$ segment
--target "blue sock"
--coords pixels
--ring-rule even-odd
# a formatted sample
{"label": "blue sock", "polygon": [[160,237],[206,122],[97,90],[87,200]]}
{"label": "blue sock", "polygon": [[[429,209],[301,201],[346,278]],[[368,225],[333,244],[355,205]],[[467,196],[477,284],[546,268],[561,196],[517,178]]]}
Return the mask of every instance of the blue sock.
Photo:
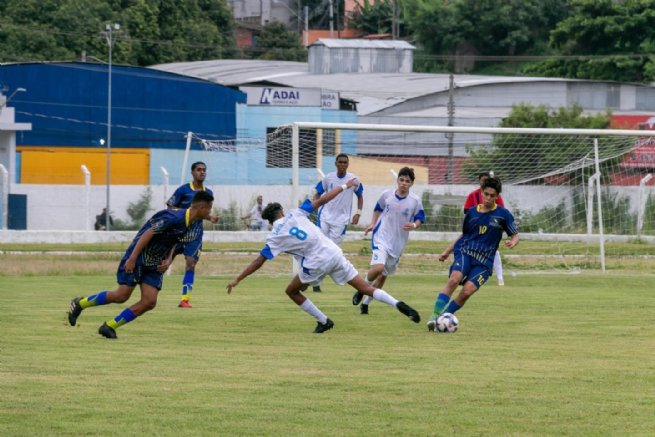
{"label": "blue sock", "polygon": [[195,273],[194,271],[186,271],[183,278],[182,282],[183,286],[182,291],[182,300],[189,300],[191,291],[193,286]]}
{"label": "blue sock", "polygon": [[444,312],[447,313],[451,313],[453,314],[461,308],[461,306],[454,301],[456,300],[451,300]]}
{"label": "blue sock", "polygon": [[450,296],[444,293],[440,293],[437,297],[437,298],[434,305],[433,316],[438,316],[443,310],[446,306],[450,300]]}
{"label": "blue sock", "polygon": [[127,308],[124,310],[112,320],[106,322],[108,326],[114,329],[114,330],[123,325],[132,321],[137,317],[130,308]]}
{"label": "blue sock", "polygon": [[102,291],[98,293],[87,297],[80,300],[79,305],[84,309],[94,306],[105,305],[106,303],[106,299],[107,291]]}

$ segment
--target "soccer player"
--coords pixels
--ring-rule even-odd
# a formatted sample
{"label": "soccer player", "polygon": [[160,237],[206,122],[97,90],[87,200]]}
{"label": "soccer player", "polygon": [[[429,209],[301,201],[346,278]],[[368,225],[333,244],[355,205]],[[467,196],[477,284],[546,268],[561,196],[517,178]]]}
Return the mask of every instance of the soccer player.
{"label": "soccer player", "polygon": [[279,203],[269,203],[264,210],[263,217],[269,221],[273,227],[266,240],[266,244],[257,257],[234,279],[226,286],[229,294],[244,279],[256,271],[268,260],[283,252],[289,253],[295,257],[302,268],[287,286],[286,293],[293,302],[317,320],[317,325],[313,332],[319,334],[333,328],[334,324],[312,301],[304,296],[301,292],[307,285],[316,283],[328,274],[339,286],[347,283],[361,292],[396,308],[416,323],[420,322],[420,315],[412,308],[403,302],[399,301],[382,289],[377,289],[366,283],[353,266],[344,256],[339,246],[324,235],[308,218],[316,209],[358,183],[355,178],[331,190],[319,198],[312,201],[306,200],[299,208],[291,210],[286,216]]}
{"label": "soccer player", "polygon": [[68,315],[68,320],[71,326],[75,326],[78,318],[83,310],[95,306],[126,302],[130,297],[135,287],[139,284],[141,292],[140,300],[120,313],[114,318],[102,324],[98,331],[100,335],[112,339],[117,338],[116,329],[155,308],[159,291],[162,287],[163,275],[172,261],[174,248],[180,240],[196,223],[208,218],[211,212],[214,197],[209,192],[201,191],[194,196],[189,209],[165,209],[154,214],[141,228],[128,248],[119,264],[117,275],[118,287],[112,291],[105,290],[85,298],[77,297],[72,299]]}
{"label": "soccer player", "polygon": [[[344,239],[346,234],[347,227],[350,222],[355,225],[359,223],[364,201],[363,196],[363,185],[358,180],[358,185],[341,193],[334,199],[321,207],[318,211],[318,220],[317,224],[323,233],[331,240],[339,246]],[[349,159],[348,155],[342,153],[337,156],[335,161],[336,171],[327,174],[316,186],[316,194],[314,200],[327,192],[353,178],[357,179],[355,175],[347,171],[349,166]],[[357,211],[351,218],[353,193],[357,198]],[[313,286],[313,292],[321,292],[320,284]]]}
{"label": "soccer player", "polygon": [[267,230],[268,224],[261,216],[263,209],[263,195],[258,195],[256,199],[256,203],[250,211],[249,213],[241,217],[244,220],[250,220],[249,229],[254,231]]}
{"label": "soccer player", "polygon": [[[425,222],[425,215],[421,199],[415,194],[410,191],[415,179],[414,169],[405,166],[398,172],[397,183],[397,188],[384,191],[378,200],[374,209],[371,223],[365,231],[365,235],[372,231],[371,244],[372,251],[371,266],[366,276],[366,282],[378,288],[383,287],[387,277],[394,274],[408,240],[409,232],[418,228]],[[367,315],[372,298],[366,296],[360,307],[360,314]],[[355,292],[352,299],[353,305],[359,305],[363,297],[361,293]]]}
{"label": "soccer player", "polygon": [[[184,254],[185,262],[185,272],[182,282],[182,292],[181,299],[178,305],[181,308],[191,308],[190,298],[195,276],[195,267],[199,259],[200,253],[202,249],[203,227],[203,223],[202,220],[195,222],[193,227],[189,232],[178,244],[174,252],[174,257],[180,253]],[[193,178],[192,182],[179,186],[167,202],[167,206],[174,209],[177,208],[183,209],[188,208],[194,195],[198,192],[204,191],[213,196],[213,192],[208,188],[204,186],[207,168],[205,163],[199,161],[192,164],[191,169],[191,173]],[[219,218],[218,215],[210,215],[208,219],[213,223],[217,222]]]}
{"label": "soccer player", "polygon": [[[454,250],[454,259],[450,269],[448,281],[443,287],[435,302],[432,316],[427,324],[429,331],[434,331],[437,317],[443,313],[454,313],[459,310],[472,295],[485,283],[492,273],[494,253],[503,237],[503,231],[511,238],[505,241],[505,246],[510,249],[516,246],[519,241],[518,228],[511,213],[503,207],[497,205],[496,201],[502,190],[501,181],[494,177],[488,177],[482,184],[483,202],[475,207],[468,210],[464,218],[462,234],[441,253],[438,258],[441,262],[445,261]],[[457,296],[451,301],[451,297],[459,284],[464,284]]]}
{"label": "soccer player", "polygon": [[[494,177],[493,171],[483,172],[479,174],[479,178],[480,188],[473,191],[467,196],[464,206],[464,214],[471,208],[483,203],[482,185],[485,180],[490,177]],[[493,268],[497,278],[497,282],[499,286],[504,286],[502,260],[498,250],[495,252]],[[496,204],[499,206],[504,207],[504,202],[501,195],[499,194],[496,200]]]}

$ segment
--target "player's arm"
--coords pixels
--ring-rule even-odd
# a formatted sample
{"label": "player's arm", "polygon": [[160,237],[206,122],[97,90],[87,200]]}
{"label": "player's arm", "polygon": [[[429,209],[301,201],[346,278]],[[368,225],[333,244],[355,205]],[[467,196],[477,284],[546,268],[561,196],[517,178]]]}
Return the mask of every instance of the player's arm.
{"label": "player's arm", "polygon": [[259,254],[257,258],[252,261],[237,277],[228,283],[227,288],[228,295],[232,293],[233,288],[237,286],[241,281],[251,274],[257,271],[268,259],[261,254]]}
{"label": "player's arm", "polygon": [[315,193],[313,197],[312,201],[319,199],[321,196],[325,191],[325,187],[327,186],[327,182],[325,178],[322,179],[322,180],[318,182],[315,188]]}
{"label": "player's arm", "polygon": [[[364,201],[362,192],[356,192],[357,200],[357,210],[353,217],[352,218],[352,224],[358,224],[360,219]],[[361,183],[360,186],[361,188]]]}
{"label": "player's arm", "polygon": [[357,185],[357,178],[352,178],[347,183],[335,188],[319,197],[319,198],[315,199],[311,202],[314,210],[316,210],[321,206],[325,204],[334,198],[339,194],[349,188]]}
{"label": "player's arm", "polygon": [[162,273],[166,272],[172,263],[174,257],[175,245],[174,245],[169,252],[167,256],[157,267],[157,271],[161,273]]}
{"label": "player's arm", "polygon": [[438,260],[442,262],[446,260],[454,250],[454,247],[457,242],[464,235],[460,235],[459,237],[449,244],[445,250],[438,256]]}
{"label": "player's arm", "polygon": [[124,268],[127,273],[132,273],[136,264],[137,258],[153,237],[154,233],[152,229],[147,229],[141,236],[137,242],[130,256],[125,263]]}
{"label": "player's arm", "polygon": [[364,233],[365,236],[374,229],[377,222],[379,218],[383,211],[382,209],[379,209],[379,204],[378,204],[372,215],[371,223],[370,224],[366,229]]}
{"label": "player's arm", "polygon": [[511,249],[516,246],[519,242],[519,234],[517,233],[513,235],[512,235],[510,239],[505,241],[504,243],[507,248]]}

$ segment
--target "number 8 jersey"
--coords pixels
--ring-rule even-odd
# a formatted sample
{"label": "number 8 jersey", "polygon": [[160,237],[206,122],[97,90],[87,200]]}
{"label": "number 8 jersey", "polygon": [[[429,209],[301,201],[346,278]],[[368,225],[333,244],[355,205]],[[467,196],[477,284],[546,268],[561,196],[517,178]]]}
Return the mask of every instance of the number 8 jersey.
{"label": "number 8 jersey", "polygon": [[299,208],[292,210],[285,216],[274,222],[272,230],[267,237],[266,246],[260,251],[261,255],[270,260],[282,252],[295,256],[304,268],[311,269],[320,267],[330,260],[343,256],[342,250],[322,233],[320,229],[307,218],[314,210],[312,204],[308,199]]}

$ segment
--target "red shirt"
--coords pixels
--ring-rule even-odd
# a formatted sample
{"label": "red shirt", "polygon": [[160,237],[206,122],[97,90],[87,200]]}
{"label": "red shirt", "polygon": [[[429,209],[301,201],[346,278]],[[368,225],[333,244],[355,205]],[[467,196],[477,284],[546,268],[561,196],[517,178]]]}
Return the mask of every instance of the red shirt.
{"label": "red shirt", "polygon": [[[473,191],[467,196],[464,206],[464,212],[473,207],[479,204],[483,203],[483,197],[481,188]],[[501,195],[499,194],[496,200],[496,204],[499,206],[504,207],[504,202]]]}

